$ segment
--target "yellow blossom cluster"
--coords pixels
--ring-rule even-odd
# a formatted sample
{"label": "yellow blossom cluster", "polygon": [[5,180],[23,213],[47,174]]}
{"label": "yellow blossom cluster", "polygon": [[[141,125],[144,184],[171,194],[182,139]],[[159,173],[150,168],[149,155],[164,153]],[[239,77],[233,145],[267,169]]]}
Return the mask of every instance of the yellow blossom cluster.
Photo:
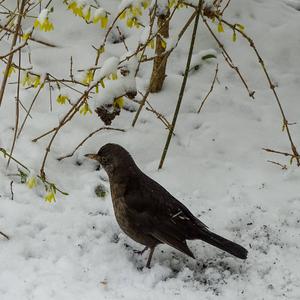
{"label": "yellow blossom cluster", "polygon": [[87,102],[85,102],[82,106],[79,111],[81,115],[82,113],[84,116],[88,113],[92,114],[92,112]]}
{"label": "yellow blossom cluster", "polygon": [[67,100],[70,98],[66,95],[59,94],[56,100],[57,102],[58,103],[62,105],[64,105],[67,101]]}
{"label": "yellow blossom cluster", "polygon": [[142,9],[147,9],[150,4],[150,0],[143,0],[145,1],[141,1],[139,4],[135,5],[131,5],[124,9],[119,18],[122,20],[125,20],[126,18],[126,23],[127,27],[132,28],[132,27],[139,28],[140,26],[140,24],[138,18],[139,17],[143,15]]}
{"label": "yellow blossom cluster", "polygon": [[55,193],[56,195],[56,190],[52,187],[50,187],[47,193],[44,197],[44,200],[49,203],[56,202]]}
{"label": "yellow blossom cluster", "polygon": [[181,0],[169,0],[168,3],[168,7],[171,8],[175,6],[178,6],[178,8],[184,8],[188,7],[187,5],[183,3],[185,1]]}
{"label": "yellow blossom cluster", "polygon": [[34,23],[34,28],[37,28],[38,29],[46,32],[51,31],[54,29],[53,23],[50,21],[48,17],[47,17],[42,21],[41,21],[37,18]]}
{"label": "yellow blossom cluster", "polygon": [[102,29],[105,29],[107,27],[108,21],[108,14],[104,9],[100,8],[94,12],[93,23],[95,24],[100,23]]}
{"label": "yellow blossom cluster", "polygon": [[[12,74],[13,73],[17,72],[16,71],[14,67],[12,66],[10,66],[8,70],[8,76],[9,78]],[[3,71],[3,75],[5,72],[6,71]]]}
{"label": "yellow blossom cluster", "polygon": [[22,81],[22,85],[25,86],[34,86],[32,87],[37,88],[41,83],[41,77],[38,75],[33,75],[28,72],[27,72],[24,77]]}
{"label": "yellow blossom cluster", "polygon": [[74,15],[78,16],[82,18],[88,23],[93,23],[95,24],[100,23],[101,28],[104,29],[107,27],[108,21],[108,13],[102,8],[95,9],[92,17],[92,10],[91,6],[89,6],[83,3],[79,3],[76,1],[71,1],[68,5],[68,9],[72,11]]}
{"label": "yellow blossom cluster", "polygon": [[32,189],[37,186],[37,181],[35,177],[33,176],[29,178],[27,178],[26,184],[28,187],[28,188]]}
{"label": "yellow blossom cluster", "polygon": [[113,105],[115,108],[119,108],[120,109],[124,106],[124,102],[125,102],[123,97],[118,97],[120,98],[116,98],[113,103]]}

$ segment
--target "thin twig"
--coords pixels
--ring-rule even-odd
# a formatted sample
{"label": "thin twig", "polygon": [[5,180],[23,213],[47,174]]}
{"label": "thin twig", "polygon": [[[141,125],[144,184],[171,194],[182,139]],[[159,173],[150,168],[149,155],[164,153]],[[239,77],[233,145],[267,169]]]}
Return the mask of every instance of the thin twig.
{"label": "thin twig", "polygon": [[119,12],[113,21],[111,25],[108,29],[105,35],[104,39],[102,43],[97,49],[97,54],[95,62],[95,66],[97,66],[99,61],[101,52],[100,49],[105,46],[107,39],[109,34],[113,28],[115,24],[119,18],[128,7],[125,7],[124,9]]}
{"label": "thin twig", "polygon": [[66,158],[72,157],[77,150],[90,138],[95,134],[100,131],[103,130],[112,130],[124,132],[126,131],[123,129],[114,128],[110,127],[101,127],[96,130],[92,132],[78,144],[74,150],[69,154],[58,158],[57,160],[61,161],[62,160]]}
{"label": "thin twig", "polygon": [[284,165],[280,163],[273,161],[270,160],[266,161],[276,165],[280,166],[282,170],[287,170],[287,165]]}
{"label": "thin twig", "polygon": [[221,12],[221,14],[222,16],[224,12],[228,7],[231,1],[232,0],[228,0],[226,4]]}
{"label": "thin twig", "polygon": [[0,230],[0,235],[1,235],[7,239],[8,240],[9,240],[9,236],[8,236],[1,231]]}
{"label": "thin twig", "polygon": [[11,198],[11,200],[14,200],[14,196],[13,187],[13,181],[11,181],[10,184]]}
{"label": "thin twig", "polygon": [[15,161],[17,164],[21,166],[29,172],[30,171],[28,167],[27,167],[23,164],[8,153],[4,148],[0,148],[0,152],[2,152],[5,158],[7,155],[11,160]]}
{"label": "thin twig", "polygon": [[[176,46],[182,37],[189,26],[196,16],[197,14],[196,10],[190,17],[182,29],[178,36],[178,40],[176,45],[168,51],[166,52],[164,57],[158,69],[157,68],[157,73],[159,72],[161,67],[163,66],[164,62],[170,55],[174,50],[176,47]],[[134,127],[137,121],[148,96],[150,92],[150,84],[144,96],[136,113],[132,123],[132,127]],[[158,76],[157,74],[154,76]]]}
{"label": "thin twig", "polygon": [[116,26],[116,28],[119,34],[119,38],[120,38],[127,52],[129,51],[127,44],[126,44],[124,36],[120,30],[119,26]]}
{"label": "thin twig", "polygon": [[7,58],[6,57],[11,55],[15,53],[23,48],[27,45],[27,41],[23,43],[17,47],[12,50],[8,53],[4,55],[0,56],[0,60],[1,59]]}
{"label": "thin twig", "polygon": [[33,99],[29,108],[23,121],[19,131],[18,133],[18,137],[19,137],[24,127],[28,117],[29,116],[33,106],[43,86],[44,85],[40,84],[39,88],[36,94]]}
{"label": "thin twig", "polygon": [[197,112],[199,114],[204,104],[213,90],[217,77],[218,69],[218,64],[217,64],[214,77],[211,85],[210,89],[205,97],[202,102]]}
{"label": "thin twig", "polygon": [[[7,156],[11,158],[11,159],[23,168],[28,172],[30,172],[29,168],[22,163],[18,160],[15,158],[3,148],[0,148],[0,153],[1,151],[4,155],[4,159]],[[39,175],[37,175],[38,178],[42,180],[42,182],[47,184],[50,185],[55,186],[55,189],[59,192],[64,195],[68,195],[69,194],[65,192],[60,189],[53,183],[47,180],[43,177]]]}
{"label": "thin twig", "polygon": [[198,26],[200,13],[202,6],[202,0],[199,0],[198,5],[198,11],[197,9],[194,25],[190,46],[189,52],[187,60],[186,65],[184,76],[179,94],[178,99],[173,118],[172,123],[166,142],[161,158],[158,169],[162,169],[163,165],[168,149],[173,134],[177,119],[179,111],[183,97],[188,77],[188,74],[190,69],[190,65],[192,57],[195,39],[196,39],[196,35]]}
{"label": "thin twig", "polygon": [[272,83],[271,79],[264,62],[254,43],[254,42],[250,37],[237,27],[224,20],[222,20],[223,23],[240,33],[249,43],[250,46],[254,51],[262,68],[271,89],[275,98],[281,114],[283,121],[283,129],[287,129],[286,130],[291,147],[293,154],[293,155],[297,162],[297,165],[300,166],[300,157],[296,147],[294,143],[290,132],[289,125],[290,125],[286,117],[280,100],[278,95],[276,91],[275,85]]}
{"label": "thin twig", "polygon": [[253,100],[254,98],[255,91],[250,90],[246,82],[246,81],[239,70],[239,68],[235,65],[234,64],[232,59],[228,52],[226,50],[224,46],[213,31],[211,27],[209,25],[207,21],[201,11],[201,16],[204,23],[207,28],[212,36],[218,44],[222,51],[222,55],[223,55],[225,60],[232,69],[234,69],[240,78],[248,93],[249,97],[251,97]]}
{"label": "thin twig", "polygon": [[[13,36],[13,40],[12,41],[10,50],[12,51],[14,49],[17,39],[19,30],[20,30],[23,13],[27,0],[22,0],[20,7],[19,15],[18,15],[16,27],[15,32]],[[8,59],[6,66],[0,91],[0,106],[1,106],[4,94],[5,88],[7,83],[9,71],[11,66],[14,53],[13,51],[9,56]]]}
{"label": "thin twig", "polygon": [[[166,129],[170,130],[171,126],[170,122],[166,119],[164,115],[156,111],[150,103],[150,102],[146,100],[146,102],[149,107],[146,107],[146,111],[147,110],[155,114],[158,119],[166,126]],[[175,135],[174,132],[173,134]]]}
{"label": "thin twig", "polygon": [[72,81],[74,81],[73,68],[73,59],[71,55],[70,60],[70,75],[69,75]]}
{"label": "thin twig", "polygon": [[273,153],[280,154],[286,156],[295,157],[294,154],[289,153],[275,150],[270,149],[266,148],[262,148],[264,151]]}
{"label": "thin twig", "polygon": [[[13,153],[17,137],[17,135],[19,124],[20,109],[19,108],[20,90],[20,74],[21,72],[19,68],[18,73],[18,81],[17,90],[17,94],[15,98],[16,102],[16,110],[15,115],[16,113],[15,120],[15,125],[14,132],[13,141],[10,152],[12,156]],[[20,67],[21,65],[21,52],[19,49],[18,57],[19,55],[19,59],[18,63]],[[7,162],[7,166],[6,166],[8,169],[10,162],[10,157]]]}

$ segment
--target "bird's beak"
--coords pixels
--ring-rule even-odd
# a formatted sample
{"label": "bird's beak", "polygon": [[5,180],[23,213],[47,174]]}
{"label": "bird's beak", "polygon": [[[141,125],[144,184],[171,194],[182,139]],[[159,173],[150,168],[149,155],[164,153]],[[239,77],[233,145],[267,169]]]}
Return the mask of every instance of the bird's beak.
{"label": "bird's beak", "polygon": [[100,160],[100,156],[97,154],[85,154],[84,156],[94,160]]}

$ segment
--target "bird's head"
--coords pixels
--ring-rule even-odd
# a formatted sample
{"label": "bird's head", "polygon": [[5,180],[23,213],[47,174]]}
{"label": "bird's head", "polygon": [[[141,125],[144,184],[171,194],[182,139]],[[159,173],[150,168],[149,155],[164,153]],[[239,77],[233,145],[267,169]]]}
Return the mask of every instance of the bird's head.
{"label": "bird's head", "polygon": [[97,160],[109,175],[113,174],[116,171],[122,171],[123,168],[126,169],[130,166],[135,164],[132,158],[126,149],[117,144],[109,143],[100,148],[100,150],[95,154],[86,154],[85,156],[91,159]]}

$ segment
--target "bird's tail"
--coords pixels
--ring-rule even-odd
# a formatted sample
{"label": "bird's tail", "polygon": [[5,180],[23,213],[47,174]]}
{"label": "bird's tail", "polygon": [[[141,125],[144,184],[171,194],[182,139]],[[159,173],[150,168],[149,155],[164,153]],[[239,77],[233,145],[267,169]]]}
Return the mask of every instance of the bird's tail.
{"label": "bird's tail", "polygon": [[248,251],[243,247],[216,234],[207,230],[207,231],[203,232],[202,230],[200,239],[212,245],[229,253],[241,259],[246,259]]}

